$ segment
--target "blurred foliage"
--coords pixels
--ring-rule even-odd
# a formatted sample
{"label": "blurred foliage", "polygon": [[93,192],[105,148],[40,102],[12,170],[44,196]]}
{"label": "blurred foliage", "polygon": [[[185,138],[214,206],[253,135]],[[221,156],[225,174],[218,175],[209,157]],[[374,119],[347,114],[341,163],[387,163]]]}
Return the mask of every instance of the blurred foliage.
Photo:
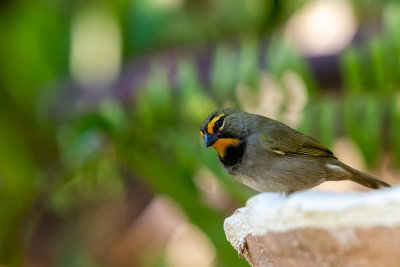
{"label": "blurred foliage", "polygon": [[[394,1],[381,2],[377,10],[374,5],[364,6],[354,1],[354,8],[359,17],[368,16],[382,21],[382,31],[368,38],[360,44],[352,44],[339,55],[343,88],[334,92],[319,87],[308,60],[287,42],[282,31],[284,24],[305,1],[267,1],[255,0],[213,1],[145,0],[93,1],[89,4],[76,1],[7,1],[1,10],[0,31],[3,40],[0,44],[0,176],[0,266],[24,266],[25,254],[43,212],[50,212],[71,223],[82,205],[126,194],[128,172],[155,194],[167,195],[179,204],[191,222],[195,224],[208,236],[215,246],[217,254],[217,266],[245,266],[225,238],[222,227],[224,212],[208,205],[193,178],[200,168],[205,167],[215,174],[219,183],[236,205],[242,205],[252,193],[238,184],[224,172],[218,162],[214,151],[204,149],[198,132],[200,124],[210,111],[227,104],[241,106],[236,91],[238,85],[246,85],[257,95],[261,90],[261,75],[267,72],[280,89],[285,90],[285,75],[289,70],[299,76],[305,86],[308,99],[298,128],[331,147],[338,136],[347,135],[358,145],[369,167],[375,167],[384,153],[390,153],[400,167],[400,142],[397,134],[400,129],[400,21],[399,17],[400,5]],[[117,21],[122,39],[121,49],[123,70],[118,80],[124,80],[131,75],[129,65],[144,61],[148,67],[139,81],[129,85],[130,93],[117,94],[119,83],[108,84],[106,92],[81,87],[71,76],[71,25],[77,12],[92,5],[109,10]],[[78,225],[67,231],[73,235],[64,241],[62,236],[53,260],[60,266],[103,266],[83,250],[84,237]],[[207,64],[199,64],[197,50],[212,48]],[[169,61],[158,55],[171,50],[175,56]],[[279,111],[283,113],[289,104],[286,98]]]}
{"label": "blurred foliage", "polygon": [[[368,166],[374,166],[382,154],[383,150],[389,150],[393,155],[396,161],[400,162],[398,146],[396,146],[398,137],[396,133],[399,131],[397,119],[396,101],[399,89],[400,82],[399,78],[400,64],[400,36],[398,30],[400,26],[400,20],[397,14],[400,10],[400,5],[396,2],[389,2],[382,10],[383,32],[373,37],[360,47],[351,47],[342,55],[342,67],[344,80],[345,98],[344,116],[346,128],[346,132],[354,141],[358,145],[364,156]],[[389,134],[385,131],[388,127],[391,134]],[[391,139],[388,143],[383,142],[387,139]]]}

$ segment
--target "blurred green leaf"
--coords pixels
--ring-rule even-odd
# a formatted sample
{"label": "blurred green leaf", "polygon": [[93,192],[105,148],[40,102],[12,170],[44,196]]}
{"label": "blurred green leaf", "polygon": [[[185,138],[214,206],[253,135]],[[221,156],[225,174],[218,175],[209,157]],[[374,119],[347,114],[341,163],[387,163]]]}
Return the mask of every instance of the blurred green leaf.
{"label": "blurred green leaf", "polygon": [[390,114],[390,128],[389,126],[390,134],[390,149],[394,156],[397,166],[400,166],[400,140],[399,136],[400,130],[400,96],[398,92],[392,97],[391,101],[387,101],[393,105],[391,105]]}
{"label": "blurred green leaf", "polygon": [[388,81],[388,77],[387,79],[384,65],[384,61],[385,57],[383,52],[384,46],[383,42],[376,38],[373,38],[370,43],[370,49],[372,60],[372,65],[375,83],[374,84],[377,91],[386,91],[387,89]]}
{"label": "blurred green leaf", "polygon": [[0,78],[4,84],[3,90],[8,90],[21,109],[31,110],[40,86],[67,73],[68,65],[69,31],[68,16],[64,11],[60,2],[51,4],[41,1],[34,1],[34,4],[28,1],[17,1],[16,4],[8,8],[7,13],[2,15],[3,18],[0,23],[0,34],[6,42],[0,42],[0,56],[5,64],[0,64]]}
{"label": "blurred green leaf", "polygon": [[381,134],[383,113],[382,112],[380,99],[368,94],[355,94],[351,95],[346,95],[344,111],[344,121],[347,134],[348,134],[357,145],[363,154],[366,162],[369,167],[375,166],[382,151],[382,145]]}
{"label": "blurred green leaf", "polygon": [[20,243],[19,235],[20,231],[26,234],[25,229],[21,228],[26,217],[27,213],[35,198],[35,190],[37,179],[37,170],[34,162],[24,142],[15,124],[10,123],[3,112],[0,116],[0,127],[2,130],[0,133],[0,197],[0,209],[2,213],[0,217],[0,262],[5,262],[11,264],[18,264],[14,261],[19,258],[23,244]]}
{"label": "blurred green leaf", "polygon": [[185,60],[181,60],[178,65],[178,76],[180,87],[181,98],[182,106],[182,117],[185,118],[196,121],[200,121],[206,117],[211,110],[215,110],[216,106],[212,100],[207,96],[198,79],[196,69],[193,61]]}
{"label": "blurred green leaf", "polygon": [[361,64],[360,64],[357,52],[354,48],[351,48],[343,55],[342,60],[342,71],[345,88],[354,92],[359,92],[363,90],[363,84],[362,77]]}
{"label": "blurred green leaf", "polygon": [[258,41],[254,36],[250,35],[246,35],[242,37],[239,61],[239,82],[245,84],[249,86],[253,89],[258,89],[259,71],[259,52]]}
{"label": "blurred green leaf", "polygon": [[320,103],[320,136],[319,141],[325,146],[332,148],[334,140],[337,135],[337,128],[338,122],[337,118],[338,112],[337,101],[333,100],[327,99]]}
{"label": "blurred green leaf", "polygon": [[275,35],[270,41],[266,53],[266,61],[267,68],[278,80],[282,80],[282,78],[287,71],[293,71],[299,75],[305,83],[307,90],[308,94],[312,95],[315,93],[316,87],[315,82],[308,65],[304,59],[285,41],[283,37],[279,35]]}
{"label": "blurred green leaf", "polygon": [[211,81],[213,93],[217,99],[220,104],[227,100],[232,98],[235,87],[238,81],[237,76],[238,67],[237,69],[238,56],[232,47],[226,44],[222,43],[216,48],[213,60],[213,65],[211,71]]}

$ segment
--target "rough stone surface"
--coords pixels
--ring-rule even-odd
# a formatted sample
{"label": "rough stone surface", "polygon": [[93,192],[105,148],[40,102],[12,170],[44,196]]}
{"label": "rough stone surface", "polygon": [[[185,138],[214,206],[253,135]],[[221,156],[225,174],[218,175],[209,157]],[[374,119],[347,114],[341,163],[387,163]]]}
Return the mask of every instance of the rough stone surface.
{"label": "rough stone surface", "polygon": [[238,209],[233,215],[225,220],[224,228],[228,240],[238,251],[240,256],[244,256],[251,266],[400,266],[400,186],[393,188],[365,193],[351,193],[339,194],[307,191],[298,193],[286,198],[277,194],[259,194],[248,201],[246,207]]}

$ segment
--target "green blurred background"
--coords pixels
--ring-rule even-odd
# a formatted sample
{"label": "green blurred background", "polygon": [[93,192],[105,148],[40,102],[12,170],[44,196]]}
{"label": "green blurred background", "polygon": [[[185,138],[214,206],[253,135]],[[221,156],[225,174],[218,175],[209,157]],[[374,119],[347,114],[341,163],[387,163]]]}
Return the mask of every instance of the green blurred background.
{"label": "green blurred background", "polygon": [[[200,123],[215,108],[231,106],[278,119],[320,140],[346,162],[376,175],[390,183],[395,184],[400,164],[400,7],[399,1],[297,0],[288,1],[274,0],[129,0],[77,1],[55,0],[5,0],[0,10],[0,266],[247,266],[226,240],[223,230],[223,220],[255,193],[228,177],[218,163],[215,151],[204,148],[199,132]],[[340,191],[361,189],[351,184],[319,188]]]}

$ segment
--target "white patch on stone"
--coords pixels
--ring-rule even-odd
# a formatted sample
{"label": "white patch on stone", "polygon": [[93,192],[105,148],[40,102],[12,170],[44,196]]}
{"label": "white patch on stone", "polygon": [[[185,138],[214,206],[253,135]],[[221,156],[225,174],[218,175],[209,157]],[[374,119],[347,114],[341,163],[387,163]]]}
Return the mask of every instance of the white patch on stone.
{"label": "white patch on stone", "polygon": [[245,217],[241,214],[244,208],[239,208],[241,209],[236,210],[234,214],[224,220],[224,230],[227,238],[235,248],[239,251],[244,243],[245,241],[245,237],[250,233],[250,229],[248,225],[247,221],[244,221]]}
{"label": "white patch on stone", "polygon": [[362,192],[346,193],[337,193],[310,191],[305,191],[294,193],[288,198],[283,196],[278,193],[262,193],[250,198],[247,202],[245,207],[239,209],[230,217],[225,219],[224,228],[228,241],[236,248],[240,247],[244,241],[247,235],[259,236],[271,231],[284,231],[307,227],[325,229],[333,229],[343,227],[357,227],[364,228],[378,226],[395,226],[400,225],[400,186],[384,189],[361,193]]}

